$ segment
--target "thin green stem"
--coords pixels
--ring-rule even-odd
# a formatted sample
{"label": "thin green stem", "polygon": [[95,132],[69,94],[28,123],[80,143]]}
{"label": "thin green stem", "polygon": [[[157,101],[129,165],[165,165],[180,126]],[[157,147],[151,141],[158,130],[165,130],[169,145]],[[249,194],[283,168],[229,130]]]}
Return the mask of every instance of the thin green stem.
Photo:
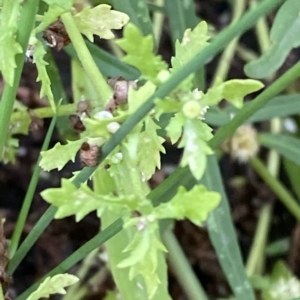
{"label": "thin green stem", "polygon": [[77,27],[71,14],[71,13],[67,12],[61,16],[63,22],[81,63],[83,67],[89,78],[93,84],[98,94],[98,98],[102,100],[102,105],[105,105],[109,100],[112,94],[112,92],[110,88],[94,61],[86,45],[82,36]]}
{"label": "thin green stem", "polygon": [[260,269],[259,264],[258,264],[261,260],[262,256],[264,256],[264,252],[267,240],[270,225],[272,210],[272,205],[269,203],[262,207],[260,212],[259,219],[253,243],[252,244],[246,267],[246,272],[249,277],[254,276],[252,275],[258,274],[257,270]]}
{"label": "thin green stem", "polygon": [[[153,13],[153,30],[154,38],[156,42],[157,48],[159,45],[162,32],[162,28],[164,19],[164,14],[160,12],[157,11]],[[154,3],[156,5],[160,7],[164,7],[164,4],[165,0],[155,0]]]}
{"label": "thin green stem", "polygon": [[[41,119],[53,117],[53,111],[51,107],[44,107],[42,108],[38,108],[30,110],[30,113],[34,116]],[[74,104],[68,104],[62,105],[57,108],[57,116],[65,116],[70,115],[76,113],[77,109],[77,103],[72,103]],[[18,112],[13,112],[11,116],[10,122],[15,122],[19,121],[24,120],[28,117],[28,111],[16,111]]]}
{"label": "thin green stem", "polygon": [[201,284],[198,279],[195,275],[190,265],[190,264],[182,250],[176,238],[170,229],[165,231],[163,235],[163,241],[166,246],[168,250],[168,255],[167,257],[171,267],[176,275],[178,281],[183,289],[189,300],[209,300]]}
{"label": "thin green stem", "polygon": [[20,16],[20,20],[18,25],[16,41],[21,45],[23,52],[22,54],[17,54],[15,60],[16,58],[16,65],[15,74],[12,87],[6,83],[5,84],[0,104],[0,158],[1,158],[9,126],[9,122],[13,109],[14,102],[16,97],[18,87],[24,63],[27,46],[31,31],[33,29],[35,22],[35,17],[39,4],[39,0],[28,0],[23,3],[23,7]]}
{"label": "thin green stem", "polygon": [[257,173],[266,183],[277,196],[281,201],[283,204],[295,218],[299,221],[300,219],[300,207],[298,203],[292,196],[284,186],[273,176],[270,173],[263,163],[257,158],[253,158],[249,160],[251,165]]}
{"label": "thin green stem", "polygon": [[258,55],[254,52],[251,50],[240,44],[238,45],[237,46],[236,51],[239,57],[245,61],[246,62],[250,62],[254,60],[258,59]]}
{"label": "thin green stem", "polygon": [[[31,178],[29,186],[27,190],[19,216],[15,226],[14,230],[9,247],[9,257],[12,258],[17,250],[22,232],[31,206],[35,190],[39,179],[40,171],[39,163],[41,159],[41,156],[35,166],[33,174]],[[44,151],[48,149],[49,145],[55,126],[57,117],[54,116],[49,127],[47,134],[43,143],[41,151]]]}
{"label": "thin green stem", "polygon": [[[269,30],[268,25],[265,18],[260,18],[258,21],[256,26],[255,29],[258,41],[259,46],[260,48],[260,52],[263,53],[270,49],[271,44]],[[257,1],[255,0],[251,0],[251,8],[255,8],[257,5]]]}
{"label": "thin green stem", "polygon": [[[223,82],[227,77],[227,76],[231,63],[232,60],[235,54],[236,48],[238,44],[239,38],[239,36],[236,36],[228,45],[225,49],[221,56],[217,69],[215,73],[213,81],[213,85],[215,84],[217,80],[221,79]],[[233,15],[232,24],[236,23],[241,16],[243,15],[246,5],[246,1],[244,0],[234,0],[233,7]]]}

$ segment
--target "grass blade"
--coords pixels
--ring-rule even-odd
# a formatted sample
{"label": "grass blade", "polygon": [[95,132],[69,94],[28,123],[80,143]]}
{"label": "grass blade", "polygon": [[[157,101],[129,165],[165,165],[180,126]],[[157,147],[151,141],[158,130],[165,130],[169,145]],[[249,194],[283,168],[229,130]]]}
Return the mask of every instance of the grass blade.
{"label": "grass blade", "polygon": [[286,158],[294,162],[295,164],[300,165],[300,141],[299,139],[292,136],[280,134],[268,134],[264,133],[259,135],[259,140],[260,144],[276,151],[281,155]]}
{"label": "grass blade", "polygon": [[[132,67],[124,63],[114,56],[105,51],[88,41],[85,41],[88,48],[92,55],[94,59],[96,64],[100,70],[102,74],[108,77],[116,77],[121,76],[129,80],[133,80],[139,77],[139,71]],[[72,45],[68,45],[68,46],[63,48],[67,54],[78,61],[79,61],[78,57]]]}
{"label": "grass blade", "polygon": [[[38,161],[35,166],[33,174],[30,181],[20,213],[14,229],[14,230],[9,247],[9,256],[11,259],[14,255],[17,249],[24,226],[32,203],[33,198],[39,178],[41,170],[39,166],[39,163],[41,159],[41,155]],[[46,136],[43,143],[41,151],[44,151],[48,149],[50,142],[55,126],[57,117],[55,116],[52,120],[50,125]]]}
{"label": "grass blade", "polygon": [[230,210],[227,197],[225,193],[219,168],[216,157],[212,155],[208,157],[208,163],[207,168],[201,183],[205,184],[209,189],[220,193],[222,197],[220,205],[213,211],[210,214],[207,221],[208,232],[218,257],[220,263],[236,299],[243,300],[254,300],[255,298],[254,293],[246,274],[241,255],[234,227],[232,222]]}
{"label": "grass blade", "polygon": [[176,40],[181,40],[183,36],[184,31],[188,28],[193,28],[199,23],[199,19],[197,17],[195,13],[195,6],[194,1],[190,0],[185,1],[179,0],[165,0],[165,8],[167,13],[171,35],[172,41],[174,46]]}

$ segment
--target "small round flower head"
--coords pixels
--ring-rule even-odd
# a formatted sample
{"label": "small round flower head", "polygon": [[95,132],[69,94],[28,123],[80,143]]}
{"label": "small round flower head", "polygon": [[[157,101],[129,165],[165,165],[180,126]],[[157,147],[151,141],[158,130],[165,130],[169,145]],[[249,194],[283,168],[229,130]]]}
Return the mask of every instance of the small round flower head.
{"label": "small round flower head", "polygon": [[255,129],[250,125],[241,125],[236,131],[232,137],[226,140],[222,146],[223,150],[231,155],[232,158],[242,163],[246,162],[252,157],[256,155],[259,149],[259,146],[257,140],[257,133]]}

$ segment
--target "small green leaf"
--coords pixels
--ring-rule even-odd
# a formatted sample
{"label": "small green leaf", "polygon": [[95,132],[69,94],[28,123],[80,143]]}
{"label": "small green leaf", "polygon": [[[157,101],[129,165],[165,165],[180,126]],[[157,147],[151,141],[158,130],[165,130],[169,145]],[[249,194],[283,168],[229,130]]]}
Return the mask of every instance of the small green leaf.
{"label": "small green leaf", "polygon": [[158,251],[167,251],[157,236],[157,231],[158,225],[156,221],[152,222],[148,222],[144,217],[140,217],[140,224],[144,223],[144,227],[136,232],[134,237],[130,244],[124,250],[124,252],[130,252],[130,256],[119,263],[118,267],[123,268],[130,267],[129,275],[131,280],[139,275],[142,275],[147,287],[147,291],[150,299],[154,296],[160,283],[158,275],[156,271],[158,263]]}
{"label": "small green leaf", "polygon": [[152,118],[148,117],[145,122],[145,130],[139,134],[139,140],[140,142],[138,148],[138,165],[140,170],[144,176],[145,180],[149,180],[154,173],[156,168],[160,169],[161,163],[160,152],[165,153],[165,149],[162,145],[165,140],[161,137],[157,135],[157,131],[160,127],[155,124]]}
{"label": "small green leaf", "polygon": [[97,194],[90,189],[86,184],[82,184],[78,190],[71,181],[66,179],[62,179],[62,186],[59,188],[51,188],[44,190],[41,194],[45,201],[53,205],[59,207],[54,217],[60,219],[69,216],[75,215],[77,222],[83,219],[88,214],[93,211],[97,210],[98,217],[101,217],[102,213],[107,209],[120,214],[127,213],[135,210],[137,211],[142,210],[143,206],[151,206],[150,200],[142,199],[136,195],[120,196],[115,196],[111,194]]}
{"label": "small green leaf", "polygon": [[16,34],[19,16],[20,16],[20,10],[22,6],[20,0],[10,1],[12,0],[4,0],[1,11],[1,16],[0,39],[1,46],[0,59],[0,70],[5,81],[11,86],[13,85],[14,73],[16,66],[15,56],[23,52],[21,45],[16,41]]}
{"label": "small green leaf", "polygon": [[40,96],[41,97],[47,96],[49,102],[54,112],[56,107],[51,87],[51,83],[45,66],[49,64],[44,60],[44,56],[46,52],[43,45],[38,39],[35,45],[35,49],[33,53],[34,61],[36,65],[38,72],[38,74],[37,81],[41,81],[41,85]]}
{"label": "small green leaf", "polygon": [[16,156],[18,152],[19,144],[19,140],[15,138],[9,137],[6,141],[4,145],[1,159],[5,164],[10,163],[15,163],[16,159]]}
{"label": "small green leaf", "polygon": [[90,7],[86,7],[80,12],[73,17],[79,30],[83,34],[93,43],[93,35],[97,35],[104,39],[113,39],[114,35],[111,29],[120,29],[129,21],[129,17],[125,14],[117,11],[111,10],[111,6],[105,4],[101,4],[93,8]]}
{"label": "small green leaf", "polygon": [[281,66],[292,49],[300,46],[300,37],[299,33],[300,29],[300,17],[299,13],[300,9],[300,2],[297,0],[289,0],[284,2],[284,3],[279,10],[274,20],[270,35],[273,46],[258,59],[247,64],[244,69],[247,76],[254,78],[265,78],[273,73]]}
{"label": "small green leaf", "polygon": [[201,226],[207,218],[209,213],[217,207],[221,200],[221,197],[219,193],[211,191],[208,191],[204,185],[195,185],[190,191],[186,191],[185,187],[179,187],[177,193],[169,202],[161,204],[158,207],[154,208],[154,214],[156,218],[161,219],[166,219],[168,218],[180,220],[187,218],[197,226]]}
{"label": "small green leaf", "polygon": [[184,34],[181,44],[177,39],[175,46],[175,57],[171,58],[172,70],[174,72],[176,72],[183,66],[192,58],[203,48],[208,45],[207,40],[210,38],[207,34],[207,23],[203,21],[198,24],[193,30],[187,29]]}
{"label": "small green leaf", "polygon": [[56,143],[56,145],[51,149],[46,151],[42,151],[41,154],[42,158],[40,162],[40,166],[43,170],[48,171],[55,169],[61,170],[68,161],[70,160],[74,162],[77,151],[78,151],[85,139],[79,139],[81,140],[74,141],[70,141],[65,145],[61,145],[61,143]]}
{"label": "small green leaf", "polygon": [[116,42],[127,54],[122,60],[127,63],[135,67],[141,71],[143,77],[150,80],[155,81],[157,76],[160,71],[167,68],[167,64],[162,60],[161,56],[156,56],[153,51],[154,45],[152,34],[144,37],[140,31],[139,28],[130,23],[125,26],[124,31],[124,37]]}
{"label": "small green leaf", "polygon": [[169,123],[166,128],[167,134],[167,135],[171,140],[172,144],[176,143],[179,139],[181,136],[183,131],[183,127],[185,123],[186,118],[184,117],[182,113],[177,113],[171,118]]}
{"label": "small green leaf", "polygon": [[291,136],[280,134],[260,134],[259,137],[259,142],[264,146],[272,149],[276,151],[281,155],[286,158],[292,161],[298,165],[300,165],[300,140],[297,138]]}
{"label": "small green leaf", "polygon": [[187,119],[185,123],[184,128],[184,132],[178,148],[184,148],[183,156],[180,164],[183,168],[188,165],[192,173],[196,179],[200,179],[205,171],[207,158],[206,156],[213,153],[207,143],[212,137],[211,128],[200,120],[195,119],[191,120]]}
{"label": "small green leaf", "polygon": [[15,56],[23,52],[22,48],[19,43],[15,40],[15,31],[11,28],[6,27],[1,21],[0,36],[1,49],[0,56],[0,71],[1,71],[5,81],[11,86],[13,85],[14,75],[15,68],[17,67],[15,59]]}
{"label": "small green leaf", "polygon": [[40,284],[39,288],[28,297],[27,300],[37,300],[41,298],[47,297],[47,298],[52,294],[66,294],[65,287],[72,285],[79,281],[79,278],[73,275],[69,274],[59,274],[52,277],[48,277]]}
{"label": "small green leaf", "polygon": [[222,99],[225,99],[236,107],[241,109],[243,105],[243,98],[248,94],[252,93],[261,89],[264,85],[260,81],[249,79],[239,80],[241,79],[235,79],[224,82],[218,82],[212,87],[208,91],[204,96],[202,102],[209,106],[218,104]]}

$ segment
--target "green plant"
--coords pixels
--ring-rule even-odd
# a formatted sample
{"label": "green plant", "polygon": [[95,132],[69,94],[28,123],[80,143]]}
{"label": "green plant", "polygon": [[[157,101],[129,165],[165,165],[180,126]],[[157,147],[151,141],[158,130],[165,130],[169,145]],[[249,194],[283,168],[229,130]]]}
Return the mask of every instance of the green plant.
{"label": "green plant", "polygon": [[[166,1],[163,9],[145,1],[111,1],[115,10],[105,3],[90,7],[83,1],[66,1],[44,0],[37,15],[39,1],[29,0],[25,2],[2,0],[0,37],[3,43],[1,70],[5,83],[0,106],[0,150],[3,162],[13,162],[18,144],[15,134],[27,134],[33,116],[40,118],[53,117],[48,134],[9,247],[10,260],[7,271],[11,274],[53,218],[62,218],[74,215],[78,222],[93,210],[101,220],[101,232],[70,256],[43,278],[63,273],[89,253],[105,242],[111,271],[122,299],[169,299],[165,253],[175,250],[164,246],[161,238],[167,229],[165,244],[176,246],[167,225],[170,221],[188,219],[197,226],[207,223],[209,234],[228,282],[236,299],[256,299],[245,271],[230,214],[229,206],[216,157],[216,149],[223,144],[223,149],[242,161],[248,161],[282,201],[297,221],[300,217],[300,205],[277,179],[278,161],[273,159],[267,169],[257,157],[258,144],[274,149],[281,155],[299,165],[299,139],[276,133],[256,135],[254,130],[243,123],[274,118],[287,116],[297,108],[297,103],[292,101],[282,107],[282,97],[289,102],[291,95],[274,98],[299,76],[300,64],[296,64],[264,90],[262,82],[252,79],[236,79],[226,80],[228,69],[221,66],[225,59],[232,59],[230,53],[237,47],[238,37],[273,9],[285,1],[266,0],[241,17],[245,2],[235,3],[235,18],[230,26],[210,40],[206,21],[199,22],[195,15],[192,0],[185,6],[179,2]],[[60,188],[48,188],[40,194],[51,205],[22,244],[19,246],[20,237],[29,209],[39,173],[39,165],[44,171],[61,170],[68,161],[74,161],[78,150],[84,168],[74,173],[71,179],[62,179]],[[272,41],[279,43],[283,35],[288,40],[276,66],[267,59],[275,59],[274,48],[244,69],[249,76],[263,78],[271,74],[292,48],[298,46],[297,41],[285,35],[287,31],[294,32],[297,28],[299,16],[295,16],[285,27],[279,27],[295,3],[289,0],[282,5],[276,17],[271,34]],[[40,96],[47,98],[49,106],[34,110],[31,114],[14,100],[26,54],[36,65],[41,86]],[[47,55],[49,45],[58,50],[64,47],[72,60],[72,83],[74,104],[65,104],[61,83],[54,84],[57,76],[54,59]],[[148,181],[161,165],[160,155],[165,152],[164,143],[167,137],[183,151],[178,169],[156,189],[150,190]],[[174,50],[170,68],[155,51],[161,30],[161,17],[152,17],[157,21],[152,24],[149,7],[157,14],[165,13],[170,17]],[[64,141],[47,150],[51,134],[59,116],[73,116],[74,127],[79,133],[78,139],[64,140],[65,122],[59,127]],[[227,46],[210,88],[204,89],[204,64],[222,50]],[[248,271],[261,267],[263,263],[257,257],[264,249],[271,211],[267,209],[260,230],[263,245],[259,252],[252,251]],[[112,29],[123,29],[123,37],[110,42],[119,59],[93,46],[94,34],[104,39],[114,39]],[[189,296],[198,299],[206,297],[196,280],[183,283],[185,289],[195,291]],[[19,300],[34,297],[35,284],[19,296]],[[244,106],[244,97],[259,90],[259,95]],[[225,109],[219,109],[218,104],[224,98],[229,103]],[[222,126],[214,136],[210,126]],[[255,71],[259,64],[263,68],[258,77]],[[186,267],[185,272],[193,278],[191,269]],[[181,17],[177,23],[172,15]],[[47,279],[47,289],[53,284]],[[184,256],[180,261],[187,266]],[[93,183],[93,189],[88,184],[90,179]],[[116,77],[107,81],[105,77]]]}

